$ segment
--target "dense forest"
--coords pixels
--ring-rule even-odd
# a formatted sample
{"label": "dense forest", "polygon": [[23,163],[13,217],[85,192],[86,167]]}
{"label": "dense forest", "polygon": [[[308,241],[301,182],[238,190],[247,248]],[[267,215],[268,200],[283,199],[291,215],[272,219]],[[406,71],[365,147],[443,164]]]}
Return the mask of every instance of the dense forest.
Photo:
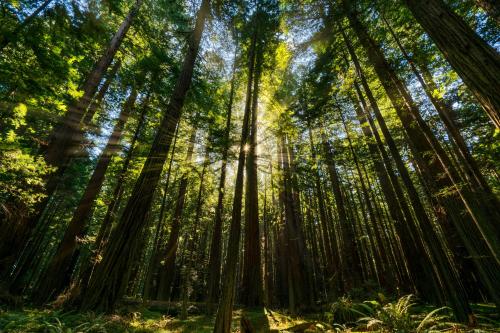
{"label": "dense forest", "polygon": [[499,332],[500,321],[500,2],[491,0],[2,0],[0,4],[0,332],[343,332],[360,331],[399,332],[451,331]]}

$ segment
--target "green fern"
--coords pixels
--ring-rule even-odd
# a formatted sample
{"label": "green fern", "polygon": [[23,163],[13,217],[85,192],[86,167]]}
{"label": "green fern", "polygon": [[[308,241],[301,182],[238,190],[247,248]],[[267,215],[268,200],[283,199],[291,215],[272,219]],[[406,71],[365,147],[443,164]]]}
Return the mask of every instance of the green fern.
{"label": "green fern", "polygon": [[436,314],[443,311],[449,309],[446,307],[442,307],[434,310],[428,313],[424,318],[418,325],[416,329],[417,333],[421,332],[428,326],[435,323],[447,318],[447,316],[437,316]]}
{"label": "green fern", "polygon": [[345,296],[340,298],[330,306],[330,311],[325,313],[326,319],[331,323],[340,323],[342,324],[356,321],[360,318],[370,314],[373,311],[372,308],[362,303],[355,303],[348,297]]}
{"label": "green fern", "polygon": [[411,310],[416,304],[412,302],[415,296],[411,295],[405,295],[395,302],[386,304],[382,307],[376,302],[367,303],[372,305],[375,310],[372,316],[359,319],[358,322],[365,323],[367,329],[371,330],[380,329],[392,332],[406,333],[407,332],[422,332],[427,329],[447,318],[448,316],[444,315],[438,316],[439,313],[447,309],[446,307],[436,309],[430,312],[421,320],[411,314]]}

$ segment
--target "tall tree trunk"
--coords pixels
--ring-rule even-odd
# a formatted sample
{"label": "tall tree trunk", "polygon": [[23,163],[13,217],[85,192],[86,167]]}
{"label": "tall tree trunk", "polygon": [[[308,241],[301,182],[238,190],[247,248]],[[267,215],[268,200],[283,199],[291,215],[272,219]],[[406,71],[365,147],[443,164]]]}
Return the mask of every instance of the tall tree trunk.
{"label": "tall tree trunk", "polygon": [[[177,196],[177,200],[172,218],[172,224],[170,227],[170,233],[167,244],[162,255],[164,264],[160,269],[160,276],[158,290],[158,299],[164,301],[170,301],[170,289],[174,280],[175,266],[175,261],[177,257],[177,249],[179,245],[179,238],[181,229],[182,215],[184,211],[184,205],[186,201],[186,195],[190,173],[186,172],[182,176],[179,185],[179,191]],[[194,128],[189,139],[189,145],[186,157],[186,165],[192,162],[193,151],[196,138],[196,131]]]}
{"label": "tall tree trunk", "polygon": [[[181,276],[182,280],[181,285],[181,299],[182,303],[181,310],[181,318],[186,319],[188,314],[187,311],[187,303],[189,299],[192,282],[191,270],[198,263],[197,258],[200,257],[195,254],[196,244],[197,246],[199,237],[198,238],[200,219],[201,219],[204,200],[203,196],[204,192],[206,170],[210,162],[208,144],[205,147],[205,156],[203,160],[203,165],[200,177],[200,183],[197,196],[195,213],[195,217],[189,234],[186,238],[186,252],[185,257],[186,262],[183,266],[184,272],[181,272]],[[200,269],[201,272],[204,269]]]}
{"label": "tall tree trunk", "polygon": [[[448,134],[452,139],[454,151],[461,160],[466,170],[467,177],[472,184],[473,188],[480,188],[490,196],[492,196],[491,190],[488,184],[482,175],[476,162],[469,150],[465,141],[460,132],[455,119],[455,112],[447,102],[442,98],[432,92],[438,91],[438,88],[432,77],[426,65],[421,66],[423,77],[420,73],[412,59],[403,46],[401,42],[389,23],[383,15],[382,18],[390,33],[396,42],[405,59],[409,64],[415,76],[421,85],[429,99],[433,104],[445,126]],[[495,200],[493,196],[490,200]]]}
{"label": "tall tree trunk", "polygon": [[[137,0],[129,13],[112,39],[108,47],[87,78],[81,89],[83,92],[83,96],[69,106],[68,110],[53,130],[49,140],[48,146],[43,149],[45,159],[48,164],[57,168],[57,170],[46,178],[45,191],[47,195],[46,198],[37,203],[34,209],[34,213],[19,223],[25,227],[19,229],[21,234],[12,237],[18,241],[11,246],[9,252],[18,255],[26,244],[32,231],[41,217],[53,194],[59,185],[60,179],[67,167],[70,160],[80,149],[80,144],[83,138],[83,133],[81,127],[81,122],[85,112],[91,101],[105,72],[111,63],[142,3],[142,0]],[[4,252],[0,250],[0,254]]]}
{"label": "tall tree trunk", "polygon": [[[94,67],[87,77],[85,82],[81,88],[83,95],[76,101],[68,107],[68,110],[53,130],[47,147],[44,152],[47,163],[58,168],[57,174],[63,172],[71,157],[78,153],[83,137],[83,133],[81,127],[81,123],[103,76],[112,62],[141,6],[143,0],[136,0],[132,8],[110,42],[104,53]],[[47,184],[47,192],[50,193],[50,180]]]}
{"label": "tall tree trunk", "polygon": [[175,153],[176,146],[180,124],[178,124],[175,132],[169,164],[166,174],[165,184],[160,211],[154,234],[153,246],[144,284],[144,288],[143,295],[144,299],[148,299],[153,295],[157,296],[158,278],[158,269],[160,265],[161,257],[161,242],[163,238],[165,214],[167,202],[167,195],[169,191],[170,184],[170,180]]}
{"label": "tall tree trunk", "polygon": [[281,139],[283,166],[283,180],[285,212],[285,226],[287,251],[286,256],[288,271],[288,305],[290,313],[296,313],[297,310],[306,310],[311,307],[312,303],[309,276],[309,266],[307,262],[308,253],[307,252],[302,226],[302,220],[299,208],[299,203],[296,197],[294,187],[294,160],[292,148],[283,133]]}
{"label": "tall tree trunk", "polygon": [[77,257],[76,258],[78,242],[84,237],[88,222],[94,202],[98,195],[104,182],[106,172],[112,160],[118,149],[124,127],[134,106],[137,96],[137,90],[134,86],[127,100],[124,104],[105,148],[102,152],[92,175],[81,199],[65,232],[62,240],[57,249],[42,278],[39,282],[34,298],[37,303],[43,303],[53,299],[69,285],[70,279],[76,263]]}
{"label": "tall tree trunk", "polygon": [[314,219],[312,211],[312,207],[311,196],[305,195],[305,201],[307,202],[306,209],[306,238],[309,244],[308,246],[311,250],[310,251],[312,258],[312,271],[311,273],[313,277],[312,293],[314,301],[319,298],[324,284],[323,277],[320,260],[320,255],[318,247],[318,242],[313,229]]}
{"label": "tall tree trunk", "polygon": [[[422,234],[427,239],[427,243],[430,249],[431,256],[434,260],[447,289],[443,290],[446,298],[450,304],[458,318],[465,318],[472,314],[467,298],[464,287],[461,280],[446,254],[447,246],[441,242],[435,231],[433,224],[426,213],[417,191],[411,179],[408,171],[396,147],[394,140],[390,134],[372,93],[363,74],[355,53],[349,43],[347,43],[354,63],[366,94],[369,100],[371,108],[375,113],[377,119],[397,168],[399,174],[407,191],[415,215],[421,228],[426,232]],[[364,114],[369,124],[378,146],[387,166],[391,165],[375,124],[370,114],[366,111]],[[392,182],[401,203],[405,200],[404,195],[397,179],[393,172],[388,172]],[[358,87],[358,94],[362,103],[364,100]],[[386,170],[390,170],[389,166]]]}
{"label": "tall tree trunk", "polygon": [[352,221],[349,220],[347,215],[344,196],[341,189],[340,182],[340,178],[336,169],[333,153],[326,140],[323,136],[324,144],[324,151],[327,158],[328,168],[335,202],[341,231],[343,240],[341,248],[342,250],[342,276],[344,292],[347,292],[358,284],[361,271],[359,254],[357,253],[356,244],[352,230]]}
{"label": "tall tree trunk", "polygon": [[497,90],[500,85],[500,56],[496,50],[490,46],[473,31],[464,20],[452,11],[443,0],[404,0],[405,3],[415,18],[432,39],[453,68],[476,97],[478,101],[486,112],[497,129],[500,129],[500,95]]}
{"label": "tall tree trunk", "polygon": [[363,280],[364,281],[371,279],[376,282],[378,279],[376,275],[376,269],[374,266],[373,260],[371,260],[369,253],[369,240],[363,237],[364,233],[361,220],[358,215],[357,208],[354,201],[354,196],[352,188],[349,184],[349,180],[347,179],[348,184],[348,188],[346,198],[347,203],[350,208],[351,218],[354,222],[355,230],[355,234],[358,240],[358,253],[361,255]]}
{"label": "tall tree trunk", "polygon": [[[365,136],[368,147],[380,185],[396,228],[398,236],[401,240],[403,244],[402,248],[408,263],[414,281],[423,297],[427,297],[432,295],[431,291],[436,295],[440,294],[439,288],[429,290],[430,285],[427,281],[437,281],[432,269],[433,265],[426,262],[430,260],[427,255],[426,249],[420,238],[420,232],[416,227],[416,225],[403,193],[397,182],[396,176],[391,169],[391,165],[386,153],[385,164],[374,141],[372,131],[368,125],[364,113],[359,105],[354,106],[363,132]],[[363,108],[366,108],[366,102],[362,101]],[[358,86],[355,90],[359,91]]]}
{"label": "tall tree trunk", "polygon": [[[461,230],[468,230],[473,233],[479,233],[483,240],[477,243],[486,245],[489,249],[484,249],[492,259],[499,263],[500,245],[500,227],[490,221],[498,217],[499,212],[490,208],[488,204],[480,201],[468,188],[459,186],[462,180],[457,172],[448,156],[428,126],[420,115],[419,111],[408,91],[384,57],[380,48],[368,34],[366,29],[355,15],[350,14],[349,19],[361,42],[367,51],[370,61],[373,65],[401,121],[410,141],[412,150],[420,167],[428,178],[428,185],[435,189],[437,198],[442,196],[442,191],[453,192],[442,200],[448,205],[448,214],[453,217]],[[466,216],[459,216],[456,208],[463,210]],[[464,223],[465,219],[469,219],[469,223]]]}
{"label": "tall tree trunk", "polygon": [[168,153],[174,132],[180,117],[186,95],[192,80],[193,72],[206,19],[209,13],[210,0],[203,0],[196,17],[196,24],[188,43],[188,48],[181,71],[157,133],[145,163],[116,229],[121,231],[112,235],[104,252],[103,261],[97,266],[88,286],[83,292],[82,309],[107,310],[113,308],[116,302],[122,295],[127,284],[129,263],[135,257],[139,241],[138,237],[145,226],[147,221],[146,217],[150,208],[155,189],[161,176],[161,172]]}
{"label": "tall tree trunk", "polygon": [[[354,13],[349,12],[348,17],[352,27],[356,33],[367,53],[369,58],[397,113],[410,140],[410,146],[420,169],[424,171],[427,186],[433,189],[434,198],[443,203],[446,213],[452,220],[457,231],[473,258],[485,282],[489,287],[491,297],[498,300],[498,295],[493,286],[498,274],[500,273],[494,250],[498,244],[495,232],[484,232],[495,228],[485,216],[489,211],[477,208],[478,203],[463,189],[457,186],[459,180],[451,162],[439,143],[421,117],[409,93],[404,85],[398,78],[385,59],[380,48],[367,33],[366,29]],[[444,197],[440,194],[444,192],[451,194]],[[463,316],[460,320],[467,320]]]}
{"label": "tall tree trunk", "polygon": [[83,125],[87,126],[91,125],[92,120],[98,109],[102,106],[102,102],[106,94],[118,71],[121,66],[121,60],[117,59],[114,64],[96,95],[85,113],[83,119]]}
{"label": "tall tree trunk", "polygon": [[[263,250],[264,254],[264,272],[263,276],[264,292],[264,296],[263,301],[265,306],[271,306],[273,299],[273,289],[272,270],[273,272],[272,263],[272,241],[270,224],[273,222],[273,207],[269,208],[268,201],[267,176],[264,183],[263,213],[263,228],[264,246]],[[272,178],[272,166],[270,161],[270,172]]]}
{"label": "tall tree trunk", "polygon": [[259,222],[258,188],[257,161],[256,151],[257,139],[257,121],[258,107],[259,87],[261,74],[262,58],[262,52],[260,43],[254,46],[257,53],[255,63],[253,85],[250,130],[246,165],[245,222],[243,267],[243,271],[240,295],[242,304],[252,307],[263,305],[263,285],[261,263],[261,258]]}
{"label": "tall tree trunk", "polygon": [[[89,280],[92,274],[96,264],[109,237],[118,207],[120,203],[124,188],[125,177],[127,173],[135,151],[137,141],[142,131],[146,119],[146,115],[149,109],[150,94],[149,91],[141,105],[141,113],[136,126],[131,140],[130,145],[125,154],[125,158],[121,168],[116,178],[115,186],[104,218],[99,228],[93,247],[93,251],[92,255],[88,261],[84,262],[79,275],[78,288],[87,286]],[[74,295],[74,298],[78,297],[78,295]],[[75,301],[76,299],[72,299],[71,301]]]}
{"label": "tall tree trunk", "polygon": [[[251,47],[249,51],[248,60],[248,77],[245,107],[239,151],[237,173],[236,171],[235,190],[233,200],[233,207],[227,249],[227,253],[225,266],[223,274],[223,281],[221,297],[218,307],[214,329],[214,333],[229,333],[231,330],[232,312],[234,303],[237,274],[238,259],[240,251],[241,223],[242,201],[243,195],[244,175],[246,156],[245,146],[248,141],[249,135],[249,124],[251,109],[251,101],[252,87],[255,64],[255,47]],[[254,35],[253,40],[251,45],[255,45],[256,36]]]}
{"label": "tall tree trunk", "polygon": [[221,167],[218,191],[218,198],[214,220],[214,225],[211,242],[208,269],[208,283],[207,306],[208,312],[212,312],[212,305],[218,301],[220,290],[221,261],[222,243],[222,231],[225,187],[227,164],[228,157],[232,114],[235,90],[236,53],[234,59],[229,97],[227,106],[226,125],[224,136],[224,149],[221,158]]}
{"label": "tall tree trunk", "polygon": [[[353,148],[349,137],[349,145],[360,183],[364,201],[367,207],[369,217],[366,221],[373,230],[380,254],[380,260],[378,263],[378,269],[381,273],[380,280],[383,286],[389,290],[394,287],[394,281],[395,277],[394,272],[390,271],[388,267],[391,261],[381,234],[374,206],[374,204],[370,198],[368,191],[360,166],[357,156]],[[332,147],[326,137],[326,133],[322,132],[325,156],[328,162],[328,168],[334,194],[336,191],[338,196],[342,195],[340,178],[336,166]],[[342,205],[344,200],[342,198]]]}
{"label": "tall tree trunk", "polygon": [[[158,294],[158,299],[162,300],[169,301],[171,295],[170,291],[174,277],[175,265],[179,240],[182,218],[185,202],[185,198],[187,190],[189,178],[189,173],[185,172],[182,176],[180,181],[177,199],[170,229],[170,235],[162,256],[164,264],[160,269],[159,285]],[[185,161],[187,164],[191,163],[196,135],[196,131],[194,128],[189,139],[189,145]]]}
{"label": "tall tree trunk", "polygon": [[332,245],[327,228],[328,223],[324,197],[319,173],[320,167],[317,160],[316,151],[311,129],[311,124],[309,123],[308,133],[312,159],[315,166],[314,179],[315,177],[315,197],[317,198],[319,214],[320,223],[324,240],[324,249],[326,260],[326,273],[328,276],[328,280],[332,281],[333,292],[338,292],[339,283],[339,279],[333,279],[332,277],[337,273],[336,271],[339,267],[339,260],[338,256],[333,254]]}
{"label": "tall tree trunk", "polygon": [[[279,212],[279,219],[275,229],[275,237],[277,264],[276,273],[276,287],[277,285],[276,296],[279,307],[286,307],[289,302],[288,296],[289,292],[289,287],[288,274],[289,276],[288,266],[287,247],[288,249],[285,221],[286,217],[285,194],[285,186],[279,186],[278,202]],[[278,138],[278,170],[284,178],[284,158],[285,152],[280,138]]]}
{"label": "tall tree trunk", "polygon": [[127,172],[135,152],[136,144],[143,129],[144,124],[146,120],[146,116],[149,110],[150,96],[149,91],[141,107],[141,113],[131,141],[130,146],[126,153],[124,162],[116,181],[111,200],[108,205],[108,209],[99,229],[98,235],[97,235],[94,247],[99,254],[103,248],[104,244],[107,240],[110,234],[111,228],[116,216],[120,203],[124,188],[124,183]]}
{"label": "tall tree trunk", "polygon": [[[329,175],[340,224],[343,240],[342,245],[342,255],[345,261],[342,265],[347,266],[343,270],[344,291],[347,291],[358,283],[359,283],[359,278],[354,275],[361,275],[360,260],[351,226],[352,221],[348,221],[344,196],[341,189],[341,181],[336,166],[334,154],[330,143],[329,142],[322,128],[322,139],[323,151]],[[351,281],[346,280],[351,279]]]}

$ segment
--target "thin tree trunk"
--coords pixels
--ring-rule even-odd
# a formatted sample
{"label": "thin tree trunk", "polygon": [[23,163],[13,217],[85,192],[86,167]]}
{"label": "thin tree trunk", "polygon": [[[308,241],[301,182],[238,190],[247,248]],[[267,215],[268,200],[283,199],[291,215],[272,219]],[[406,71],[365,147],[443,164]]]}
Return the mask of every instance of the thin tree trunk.
{"label": "thin tree trunk", "polygon": [[[89,260],[83,264],[83,266],[80,270],[80,274],[78,284],[78,288],[85,288],[87,285],[92,274],[98,259],[101,255],[102,250],[109,237],[114,219],[120,203],[123,192],[125,179],[136,148],[136,143],[143,128],[147,113],[149,109],[150,94],[148,92],[141,106],[141,113],[134,131],[130,145],[125,154],[125,159],[116,179],[116,182],[106,213],[97,233],[96,239],[94,243],[94,247],[93,252]],[[70,302],[78,301],[75,299],[71,299]]]}
{"label": "thin tree trunk", "polygon": [[290,313],[295,313],[299,310],[306,310],[311,307],[312,303],[309,276],[309,266],[307,262],[308,255],[302,228],[302,220],[299,208],[299,203],[295,194],[294,175],[294,160],[293,149],[287,141],[283,133],[281,141],[283,165],[283,180],[285,212],[285,226],[287,250],[286,256],[288,271],[288,304]]}
{"label": "thin tree trunk", "polygon": [[153,295],[157,295],[157,287],[153,291],[153,286],[158,287],[158,281],[153,281],[158,272],[158,268],[161,260],[161,245],[160,243],[162,239],[164,226],[165,215],[167,200],[167,196],[170,185],[170,180],[175,153],[176,146],[180,124],[178,124],[176,130],[172,147],[169,165],[166,173],[167,177],[165,181],[165,184],[159,216],[155,230],[155,234],[153,242],[153,246],[150,260],[146,275],[143,294],[145,299],[149,299]]}
{"label": "thin tree trunk", "polygon": [[[427,255],[425,247],[420,238],[420,233],[416,225],[403,193],[400,187],[396,176],[392,170],[390,162],[383,146],[382,145],[380,151],[384,151],[385,157],[381,157],[374,140],[372,131],[367,123],[366,114],[358,105],[355,105],[357,116],[366,139],[369,151],[374,164],[374,168],[379,180],[380,185],[389,209],[390,214],[394,221],[398,235],[401,239],[403,243],[403,250],[415,282],[424,297],[430,296],[429,285],[426,281],[434,281],[435,277],[433,276],[432,265],[427,263],[426,260],[430,260]],[[363,108],[366,108],[366,104],[361,94]],[[435,289],[433,293],[440,295],[439,289]],[[361,93],[356,83],[355,83],[357,92]]]}
{"label": "thin tree trunk", "polygon": [[473,188],[479,187],[489,195],[492,195],[491,189],[481,173],[474,158],[469,151],[464,139],[461,134],[455,119],[455,112],[447,102],[432,92],[439,90],[433,79],[426,65],[422,65],[422,73],[425,77],[422,76],[416,66],[392,28],[388,21],[382,15],[382,18],[390,33],[396,42],[405,59],[409,64],[414,74],[437,111],[447,130],[449,136],[452,140],[454,151],[465,166],[467,178],[473,183]]}
{"label": "thin tree trunk", "polygon": [[[384,276],[381,276],[383,272],[383,260],[380,248],[375,240],[373,231],[371,231],[368,213],[365,208],[360,192],[361,192],[357,186],[350,182],[348,177],[346,177],[348,182],[349,187],[355,189],[356,198],[358,202],[363,222],[361,225],[362,233],[367,236],[367,253],[368,259],[372,265],[376,280],[379,286],[384,286],[386,279]],[[351,171],[351,176],[354,182],[354,178]]]}
{"label": "thin tree trunk", "polygon": [[[164,263],[160,270],[158,297],[159,300],[169,301],[171,295],[170,291],[173,280],[179,240],[182,217],[184,209],[186,192],[188,187],[189,173],[187,172],[182,175],[180,182],[177,199],[171,225],[169,239],[162,255]],[[185,161],[187,164],[191,163],[196,135],[196,129],[193,130],[189,140],[189,145]]]}
{"label": "thin tree trunk", "polygon": [[42,278],[39,282],[34,298],[37,303],[43,303],[53,299],[68,286],[76,263],[76,258],[78,243],[84,236],[94,202],[98,195],[104,182],[106,172],[112,160],[118,149],[124,127],[134,106],[137,96],[137,90],[134,86],[127,100],[124,104],[105,148],[100,155],[99,159],[82,197],[64,234],[63,238]]}
{"label": "thin tree trunk", "polygon": [[453,68],[476,97],[478,101],[486,112],[497,129],[500,129],[500,95],[497,90],[500,85],[500,56],[496,50],[490,46],[473,31],[464,20],[452,11],[443,0],[404,0],[405,3],[415,18],[432,39]]}
{"label": "thin tree trunk", "polygon": [[207,309],[210,314],[212,311],[212,305],[218,301],[220,290],[221,261],[222,243],[222,231],[225,187],[227,164],[229,149],[230,132],[231,128],[231,121],[235,90],[236,52],[234,58],[229,99],[227,106],[226,125],[224,136],[224,141],[225,145],[222,153],[221,160],[222,161],[220,175],[218,190],[218,197],[217,206],[215,211],[214,226],[211,242],[208,269],[208,280]]}
{"label": "thin tree trunk", "polygon": [[[238,261],[240,247],[242,203],[246,154],[245,146],[248,141],[249,135],[249,124],[251,109],[251,96],[253,79],[255,64],[255,47],[249,49],[248,62],[248,74],[247,91],[241,137],[239,151],[237,173],[236,171],[235,190],[233,200],[233,207],[227,249],[227,253],[225,266],[223,274],[223,287],[218,309],[213,333],[229,333],[231,330],[232,312],[234,303]],[[255,40],[256,36],[253,36],[254,40],[251,45],[255,45]]]}
{"label": "thin tree trunk", "polygon": [[[465,187],[459,186],[461,180],[446,153],[430,129],[421,117],[418,110],[409,93],[385,59],[380,48],[367,33],[366,29],[355,15],[349,15],[349,19],[359,38],[367,51],[369,58],[375,69],[390,99],[393,104],[407,134],[416,160],[426,176],[430,187],[434,188],[436,198],[441,198],[443,191],[452,193],[441,199],[447,207],[447,212],[457,225],[457,230],[462,233],[463,242],[468,243],[471,236],[478,237],[477,242],[469,243],[471,252],[481,255],[485,255],[496,262],[495,266],[498,266],[500,249],[500,235],[499,226],[491,222],[500,214],[492,209],[486,203],[482,202],[471,192]],[[490,291],[494,294],[493,284]],[[487,264],[478,262],[480,266]],[[490,277],[486,280],[494,279],[492,275]],[[461,209],[465,215],[460,214]]]}
{"label": "thin tree trunk", "polygon": [[[343,240],[342,245],[342,255],[345,260],[342,266],[346,266],[343,270],[344,291],[347,291],[360,282],[358,277],[361,273],[360,260],[357,251],[354,238],[350,224],[352,221],[347,220],[347,216],[344,197],[341,188],[341,181],[336,167],[335,158],[330,144],[323,129],[321,134],[323,149],[331,184],[337,211],[339,215],[339,221],[342,233]],[[346,280],[351,279],[351,281]]]}
{"label": "thin tree trunk", "polygon": [[107,76],[99,90],[84,115],[83,119],[83,123],[86,127],[90,125],[95,114],[99,107],[101,107],[102,102],[106,94],[118,71],[121,66],[121,62],[118,58],[115,62],[113,66],[107,75]]}
{"label": "thin tree trunk", "polygon": [[[417,109],[407,90],[390,67],[376,43],[369,36],[359,19],[351,12],[348,17],[361,42],[383,85],[394,106],[406,132],[410,140],[410,147],[416,157],[420,168],[425,171],[427,179],[427,185],[435,189],[436,199],[442,201],[446,208],[446,212],[452,219],[461,235],[462,239],[472,254],[478,255],[491,253],[485,246],[496,244],[491,242],[487,243],[482,239],[475,228],[475,223],[480,222],[484,224],[485,220],[480,218],[465,222],[466,218],[460,212],[464,207],[461,201],[467,204],[474,202],[465,200],[460,189],[456,187],[454,171],[441,147],[419,114]],[[492,284],[494,278],[497,264],[492,265],[493,270],[486,269],[486,265],[491,267],[492,263],[486,264],[491,257],[475,257],[475,262],[485,281],[489,281],[490,290],[492,297],[497,297]],[[443,191],[450,192],[451,188],[452,195],[443,198],[439,193]],[[478,210],[471,211],[471,207],[467,206],[468,213],[485,213]],[[466,315],[462,312],[460,320],[467,320]],[[477,239],[473,243],[469,240],[473,238]]]}
{"label": "thin tree trunk", "polygon": [[[285,221],[286,217],[285,194],[285,186],[280,186],[278,198],[279,214],[279,222],[275,229],[276,233],[275,237],[276,251],[278,260],[277,267],[276,285],[278,286],[276,293],[277,300],[280,307],[286,307],[289,301],[288,296],[289,283],[288,278],[288,269],[287,250],[288,246],[287,241]],[[282,182],[284,177],[284,161],[285,151],[283,146],[281,143],[281,138],[279,138],[278,147],[278,170],[282,175]]]}
{"label": "thin tree trunk", "polygon": [[[86,111],[89,106],[101,80],[113,60],[125,37],[133,21],[137,15],[143,0],[136,0],[132,8],[113,37],[110,43],[101,57],[87,77],[85,82],[81,88],[83,95],[74,103],[69,106],[67,111],[53,131],[48,144],[44,152],[46,161],[51,165],[58,167],[58,173],[61,173],[71,158],[79,151],[83,136],[81,127],[81,123]],[[51,193],[48,188],[47,192]]]}
{"label": "thin tree trunk", "polygon": [[114,36],[106,50],[91,72],[88,76],[82,88],[83,96],[69,106],[68,110],[53,130],[49,140],[48,146],[43,148],[43,153],[48,164],[58,169],[47,177],[45,185],[46,198],[37,203],[34,209],[34,213],[19,223],[25,227],[19,229],[22,234],[12,237],[18,241],[10,247],[10,253],[14,253],[18,254],[26,244],[32,231],[42,216],[60,182],[60,179],[67,167],[71,158],[75,156],[80,150],[80,144],[83,139],[83,133],[81,128],[81,124],[84,114],[92,99],[105,72],[111,63],[142,3],[142,0],[137,0],[129,13]]}
{"label": "thin tree trunk", "polygon": [[113,308],[116,302],[123,294],[128,281],[128,275],[129,263],[141,249],[137,248],[139,241],[138,237],[146,225],[147,221],[146,217],[150,208],[155,189],[161,176],[161,172],[168,153],[174,132],[180,117],[186,94],[190,86],[193,74],[194,66],[197,56],[206,18],[209,13],[210,0],[203,0],[196,17],[196,24],[188,43],[188,47],[184,62],[176,84],[148,156],[117,227],[120,232],[112,235],[104,252],[103,261],[97,266],[88,286],[83,292],[82,309],[109,310]]}
{"label": "thin tree trunk", "polygon": [[243,271],[240,294],[242,304],[252,307],[261,306],[263,303],[263,282],[262,277],[259,220],[258,189],[256,145],[257,145],[257,120],[259,89],[262,61],[262,52],[260,43],[255,46],[257,55],[256,56],[253,83],[251,115],[250,130],[246,163],[245,214],[245,222],[243,267]]}
{"label": "thin tree trunk", "polygon": [[351,225],[352,221],[349,220],[347,215],[344,196],[341,189],[340,182],[340,178],[336,169],[333,153],[325,137],[324,139],[324,150],[327,161],[330,178],[341,231],[343,240],[341,248],[342,250],[342,275],[344,292],[347,292],[358,284],[361,271],[359,256],[357,252],[356,245]]}
{"label": "thin tree trunk", "polygon": [[[437,263],[437,267],[442,277],[446,282],[444,291],[447,299],[450,303],[455,312],[458,312],[457,317],[469,316],[472,313],[467,299],[464,287],[445,252],[447,247],[440,241],[420,199],[417,191],[411,179],[408,171],[397,149],[394,141],[388,130],[377,104],[365,79],[354,54],[353,59],[358,68],[358,73],[362,82],[370,102],[371,107],[375,112],[378,121],[395,162],[399,174],[407,190],[409,199],[413,207],[413,210],[421,228],[426,231],[424,234],[431,252],[431,258],[435,259]],[[366,112],[365,115],[369,123],[382,155],[386,156],[384,146],[378,133],[373,120],[370,114]],[[396,177],[393,173],[389,173],[391,180],[401,202],[404,202],[404,195],[399,187],[398,181]],[[391,165],[388,162],[388,157],[383,157],[387,161],[385,165]]]}
{"label": "thin tree trunk", "polygon": [[[272,278],[272,254],[271,252],[272,244],[270,228],[270,223],[272,223],[272,207],[268,208],[268,202],[267,176],[264,182],[263,214],[263,219],[264,255],[264,276],[263,280],[264,288],[264,296],[263,301],[265,306],[271,306],[272,304],[273,287]],[[271,174],[272,172],[272,167],[270,162]]]}
{"label": "thin tree trunk", "polygon": [[316,151],[311,130],[311,125],[309,124],[308,132],[310,144],[311,154],[315,168],[314,176],[315,178],[315,197],[317,198],[320,222],[321,227],[324,240],[326,263],[327,271],[324,273],[328,275],[328,279],[331,280],[334,291],[338,291],[338,279],[331,279],[339,265],[338,266],[339,259],[336,255],[334,256],[329,235],[327,229],[328,224],[323,191],[321,187],[321,181],[319,173],[319,169],[320,167],[317,160]]}
{"label": "thin tree trunk", "polygon": [[144,124],[146,120],[146,115],[149,110],[150,94],[149,92],[141,106],[141,114],[134,132],[129,148],[126,153],[124,162],[117,178],[115,187],[113,191],[112,198],[108,205],[108,209],[99,229],[98,235],[97,235],[94,247],[96,249],[96,253],[99,254],[108,238],[120,203],[124,188],[125,177],[135,152],[136,144],[143,129]]}
{"label": "thin tree trunk", "polygon": [[[383,240],[376,214],[374,204],[370,198],[369,192],[362,173],[357,155],[354,150],[347,130],[346,131],[349,145],[360,183],[363,195],[363,198],[367,207],[369,218],[369,223],[373,229],[375,238],[377,242],[382,260],[378,268],[381,272],[381,285],[389,290],[394,287],[394,272],[390,271],[388,266],[391,261],[384,241]],[[340,183],[340,179],[334,163],[334,159],[331,146],[328,141],[324,137],[325,147],[325,154],[332,165],[329,168],[330,177],[332,178],[332,184],[338,184],[332,186],[339,187],[333,191],[339,191],[341,194]]]}
{"label": "thin tree trunk", "polygon": [[205,180],[206,169],[210,162],[208,145],[205,146],[205,156],[203,160],[203,164],[202,171],[200,175],[200,184],[199,186],[196,204],[195,216],[191,230],[190,235],[187,235],[186,240],[186,263],[183,265],[184,271],[181,277],[183,277],[181,285],[181,300],[182,302],[180,319],[186,319],[188,315],[187,310],[187,303],[189,299],[192,282],[191,271],[196,264],[195,247],[198,243],[198,239],[199,225],[201,217],[204,200],[203,199]]}

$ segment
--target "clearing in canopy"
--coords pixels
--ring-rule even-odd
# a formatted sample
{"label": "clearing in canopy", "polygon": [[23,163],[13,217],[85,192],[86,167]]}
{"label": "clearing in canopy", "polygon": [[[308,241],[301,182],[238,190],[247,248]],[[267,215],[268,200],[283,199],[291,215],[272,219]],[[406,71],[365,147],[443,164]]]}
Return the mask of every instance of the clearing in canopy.
{"label": "clearing in canopy", "polygon": [[500,332],[500,2],[491,0],[5,0],[0,1],[0,332],[210,332],[217,333],[304,332]]}

